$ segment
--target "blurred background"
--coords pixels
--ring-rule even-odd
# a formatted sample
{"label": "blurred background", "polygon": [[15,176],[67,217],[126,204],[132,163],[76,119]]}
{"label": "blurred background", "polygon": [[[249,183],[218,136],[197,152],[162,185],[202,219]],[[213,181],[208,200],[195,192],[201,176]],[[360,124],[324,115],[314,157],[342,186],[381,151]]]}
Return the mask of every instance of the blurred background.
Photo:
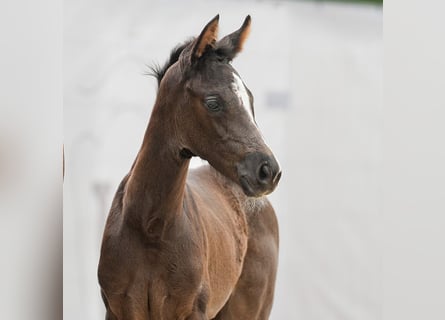
{"label": "blurred background", "polygon": [[138,151],[156,95],[156,80],[145,75],[148,64],[164,62],[175,45],[191,36],[197,36],[205,24],[219,12],[221,37],[239,28],[247,14],[252,15],[252,30],[243,52],[232,63],[254,95],[257,121],[267,141],[282,165],[283,175],[278,188],[270,197],[278,215],[281,237],[279,267],[274,305],[271,320],[285,319],[324,320],[373,320],[381,318],[381,264],[380,249],[382,190],[377,176],[382,164],[382,71],[383,67],[382,8],[378,1],[340,2],[326,1],[187,1],[64,1],[64,133],[65,155],[64,210],[64,319],[104,319],[104,311],[96,276],[102,232],[112,197],[119,182],[128,171]]}

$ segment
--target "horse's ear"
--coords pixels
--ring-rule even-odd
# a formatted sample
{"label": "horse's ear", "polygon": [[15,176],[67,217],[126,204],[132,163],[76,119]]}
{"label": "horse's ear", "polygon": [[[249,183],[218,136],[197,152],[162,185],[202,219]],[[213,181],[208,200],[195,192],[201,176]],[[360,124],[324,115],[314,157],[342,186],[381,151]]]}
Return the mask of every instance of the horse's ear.
{"label": "horse's ear", "polygon": [[206,25],[199,36],[196,40],[192,52],[192,59],[199,59],[204,53],[208,48],[213,48],[215,44],[217,39],[218,33],[219,13]]}
{"label": "horse's ear", "polygon": [[219,41],[217,45],[217,49],[224,55],[231,60],[242,50],[244,43],[248,36],[250,32],[251,18],[249,14],[245,19],[241,27],[236,31],[226,36]]}

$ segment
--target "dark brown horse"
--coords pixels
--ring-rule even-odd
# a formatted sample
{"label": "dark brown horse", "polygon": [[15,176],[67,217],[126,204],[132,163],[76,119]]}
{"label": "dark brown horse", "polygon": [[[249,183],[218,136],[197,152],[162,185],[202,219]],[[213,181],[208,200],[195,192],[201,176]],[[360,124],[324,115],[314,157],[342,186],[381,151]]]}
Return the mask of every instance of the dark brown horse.
{"label": "dark brown horse", "polygon": [[[241,50],[250,28],[250,15],[246,19],[240,29],[217,41],[218,19],[217,15],[205,27],[198,37],[176,48],[164,67],[155,69],[159,84],[157,99],[138,155],[128,175],[123,179],[114,198],[104,233],[98,275],[108,320],[179,320],[230,319],[243,320],[268,319],[273,299],[278,253],[278,228],[275,213],[265,196],[274,190],[281,176],[279,165],[264,141],[254,119],[252,95],[230,63]],[[191,156],[199,156],[211,165],[188,171]]]}

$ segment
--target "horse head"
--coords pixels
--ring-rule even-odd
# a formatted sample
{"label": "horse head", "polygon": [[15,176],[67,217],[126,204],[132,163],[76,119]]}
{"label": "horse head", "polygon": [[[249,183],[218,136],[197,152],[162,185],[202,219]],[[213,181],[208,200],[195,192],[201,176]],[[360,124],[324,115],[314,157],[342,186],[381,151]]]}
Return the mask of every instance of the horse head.
{"label": "horse head", "polygon": [[265,142],[255,120],[253,96],[231,63],[241,50],[250,30],[251,18],[247,16],[241,28],[217,41],[219,14],[204,27],[199,36],[181,47],[177,52],[176,61],[163,73],[159,86],[159,94],[169,100],[169,105],[175,105],[174,110],[170,110],[173,121],[171,128],[180,146],[181,154],[185,157],[198,156],[206,160],[219,172],[239,185],[246,195],[256,197],[268,194],[274,190],[281,176],[280,167],[272,152]]}

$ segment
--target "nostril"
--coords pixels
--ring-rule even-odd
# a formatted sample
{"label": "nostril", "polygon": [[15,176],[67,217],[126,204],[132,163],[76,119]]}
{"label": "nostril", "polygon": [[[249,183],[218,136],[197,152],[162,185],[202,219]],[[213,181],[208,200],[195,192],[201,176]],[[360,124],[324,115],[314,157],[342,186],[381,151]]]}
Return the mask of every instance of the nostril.
{"label": "nostril", "polygon": [[270,166],[266,163],[265,163],[260,166],[258,174],[258,177],[261,182],[267,182],[270,178],[272,176]]}

